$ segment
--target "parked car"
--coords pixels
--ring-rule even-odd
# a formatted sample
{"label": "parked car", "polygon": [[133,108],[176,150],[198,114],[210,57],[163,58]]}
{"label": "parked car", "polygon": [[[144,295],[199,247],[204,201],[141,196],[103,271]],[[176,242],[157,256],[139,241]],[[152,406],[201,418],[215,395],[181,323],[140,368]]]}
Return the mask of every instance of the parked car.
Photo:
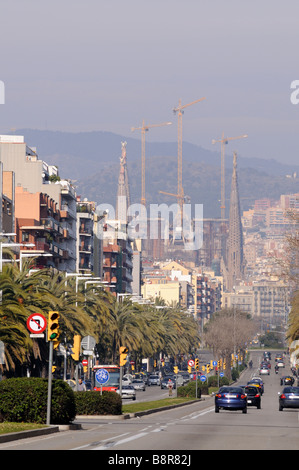
{"label": "parked car", "polygon": [[246,386],[244,390],[244,391],[247,396],[247,406],[256,406],[258,410],[259,409],[261,408],[261,394],[257,388],[258,387],[252,386]]}
{"label": "parked car", "polygon": [[235,386],[227,386],[223,387],[220,387],[219,391],[215,395],[215,412],[218,413],[220,409],[231,410],[242,410],[243,413],[247,413],[247,397],[242,388]]}
{"label": "parked car", "polygon": [[132,386],[133,386],[135,390],[140,390],[145,391],[146,388],[145,385],[144,381],[140,379],[134,379],[132,382]]}
{"label": "parked car", "polygon": [[288,385],[293,386],[293,385],[295,381],[295,379],[293,377],[289,376],[282,376],[280,380],[280,385],[286,385],[286,386]]}
{"label": "parked car", "polygon": [[279,411],[283,411],[284,408],[299,408],[299,387],[287,386],[289,387],[284,387],[283,391],[278,393],[279,397]]}
{"label": "parked car", "polygon": [[149,386],[154,385],[160,385],[160,377],[157,375],[150,375],[148,379],[148,384]]}
{"label": "parked car", "polygon": [[[121,398],[123,399],[128,398],[134,400],[136,400],[136,392],[133,386],[131,385],[123,385],[122,387],[122,391]],[[120,394],[120,390],[119,387],[116,391],[116,393]]]}
{"label": "parked car", "polygon": [[176,387],[176,382],[174,377],[172,376],[166,376],[162,379],[161,384],[161,389],[168,388],[168,384],[170,384],[171,383],[174,390]]}

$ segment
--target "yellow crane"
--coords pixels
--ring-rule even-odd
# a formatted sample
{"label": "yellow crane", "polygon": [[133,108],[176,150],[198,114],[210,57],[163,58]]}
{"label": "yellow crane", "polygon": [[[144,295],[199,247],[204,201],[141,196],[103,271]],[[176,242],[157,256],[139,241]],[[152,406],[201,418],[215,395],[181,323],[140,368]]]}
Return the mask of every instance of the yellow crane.
{"label": "yellow crane", "polygon": [[146,205],[145,190],[145,132],[149,131],[150,128],[164,126],[173,124],[170,122],[166,122],[158,124],[153,124],[145,125],[144,121],[143,119],[142,126],[140,127],[132,127],[131,130],[132,132],[136,130],[141,130],[141,142],[142,150],[141,154],[142,158],[141,171],[141,204]]}
{"label": "yellow crane", "polygon": [[219,142],[221,143],[221,219],[225,219],[225,145],[229,143],[227,141],[240,139],[249,137],[247,136],[249,135],[245,134],[240,136],[232,137],[224,137],[224,131],[222,134],[222,138],[217,140],[213,139],[212,144]]}
{"label": "yellow crane", "polygon": [[179,208],[180,206],[181,218],[181,227],[183,220],[183,206],[185,197],[184,192],[182,181],[182,116],[184,112],[184,109],[188,107],[205,99],[204,97],[199,99],[191,102],[183,106],[179,98],[179,105],[173,109],[174,113],[178,113],[178,179],[177,194],[168,193],[163,191],[159,191],[160,193],[172,196],[177,197]]}

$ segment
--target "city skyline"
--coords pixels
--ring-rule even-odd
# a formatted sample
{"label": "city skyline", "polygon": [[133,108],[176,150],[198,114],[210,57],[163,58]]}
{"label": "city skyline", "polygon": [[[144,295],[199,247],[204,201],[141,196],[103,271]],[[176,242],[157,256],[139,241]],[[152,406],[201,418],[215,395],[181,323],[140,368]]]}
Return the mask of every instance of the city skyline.
{"label": "city skyline", "polygon": [[141,126],[143,118],[148,125],[171,120],[174,124],[166,129],[150,130],[146,138],[152,142],[177,140],[177,118],[172,111],[181,99],[183,105],[206,96],[204,101],[187,109],[183,118],[183,140],[215,151],[212,140],[221,138],[222,132],[229,137],[248,133],[248,139],[229,145],[229,154],[236,150],[241,157],[271,159],[290,164],[297,164],[298,124],[299,105],[291,103],[291,83],[299,78],[295,59],[298,34],[296,20],[299,7],[295,0],[291,0],[286,7],[278,1],[251,2],[248,6],[234,0],[223,3],[218,0],[212,5],[193,0],[183,3],[178,0],[153,1],[149,4],[134,0],[123,2],[117,0],[109,4],[92,0],[82,3],[65,0],[62,4],[56,0],[42,4],[32,0],[26,2],[16,1],[2,5],[2,65],[0,79],[5,84],[5,103],[0,106],[0,123],[2,135],[13,129],[28,128],[69,131],[73,132],[99,130],[135,137],[131,132],[132,126]]}

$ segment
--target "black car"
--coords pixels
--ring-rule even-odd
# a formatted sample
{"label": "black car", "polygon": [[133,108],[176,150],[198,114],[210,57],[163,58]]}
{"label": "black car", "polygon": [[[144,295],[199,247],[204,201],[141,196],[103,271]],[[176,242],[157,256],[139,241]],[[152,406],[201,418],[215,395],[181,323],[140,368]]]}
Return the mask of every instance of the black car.
{"label": "black car", "polygon": [[282,376],[280,380],[280,385],[287,385],[285,386],[289,385],[292,386],[294,384],[295,380],[293,377],[289,376]]}
{"label": "black car", "polygon": [[261,394],[257,388],[258,387],[252,386],[246,386],[244,389],[245,394],[247,395],[247,406],[255,406],[258,408],[256,409],[261,409]]}

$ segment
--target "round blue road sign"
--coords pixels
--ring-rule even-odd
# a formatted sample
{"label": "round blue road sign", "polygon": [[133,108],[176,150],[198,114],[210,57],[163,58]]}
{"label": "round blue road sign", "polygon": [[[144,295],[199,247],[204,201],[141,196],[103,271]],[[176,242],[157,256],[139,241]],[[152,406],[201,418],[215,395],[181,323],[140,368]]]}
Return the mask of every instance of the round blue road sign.
{"label": "round blue road sign", "polygon": [[109,372],[105,369],[100,369],[96,372],[95,377],[98,383],[103,384],[107,383],[109,379]]}
{"label": "round blue road sign", "polygon": [[200,379],[202,382],[206,381],[206,376],[202,375],[200,378]]}

